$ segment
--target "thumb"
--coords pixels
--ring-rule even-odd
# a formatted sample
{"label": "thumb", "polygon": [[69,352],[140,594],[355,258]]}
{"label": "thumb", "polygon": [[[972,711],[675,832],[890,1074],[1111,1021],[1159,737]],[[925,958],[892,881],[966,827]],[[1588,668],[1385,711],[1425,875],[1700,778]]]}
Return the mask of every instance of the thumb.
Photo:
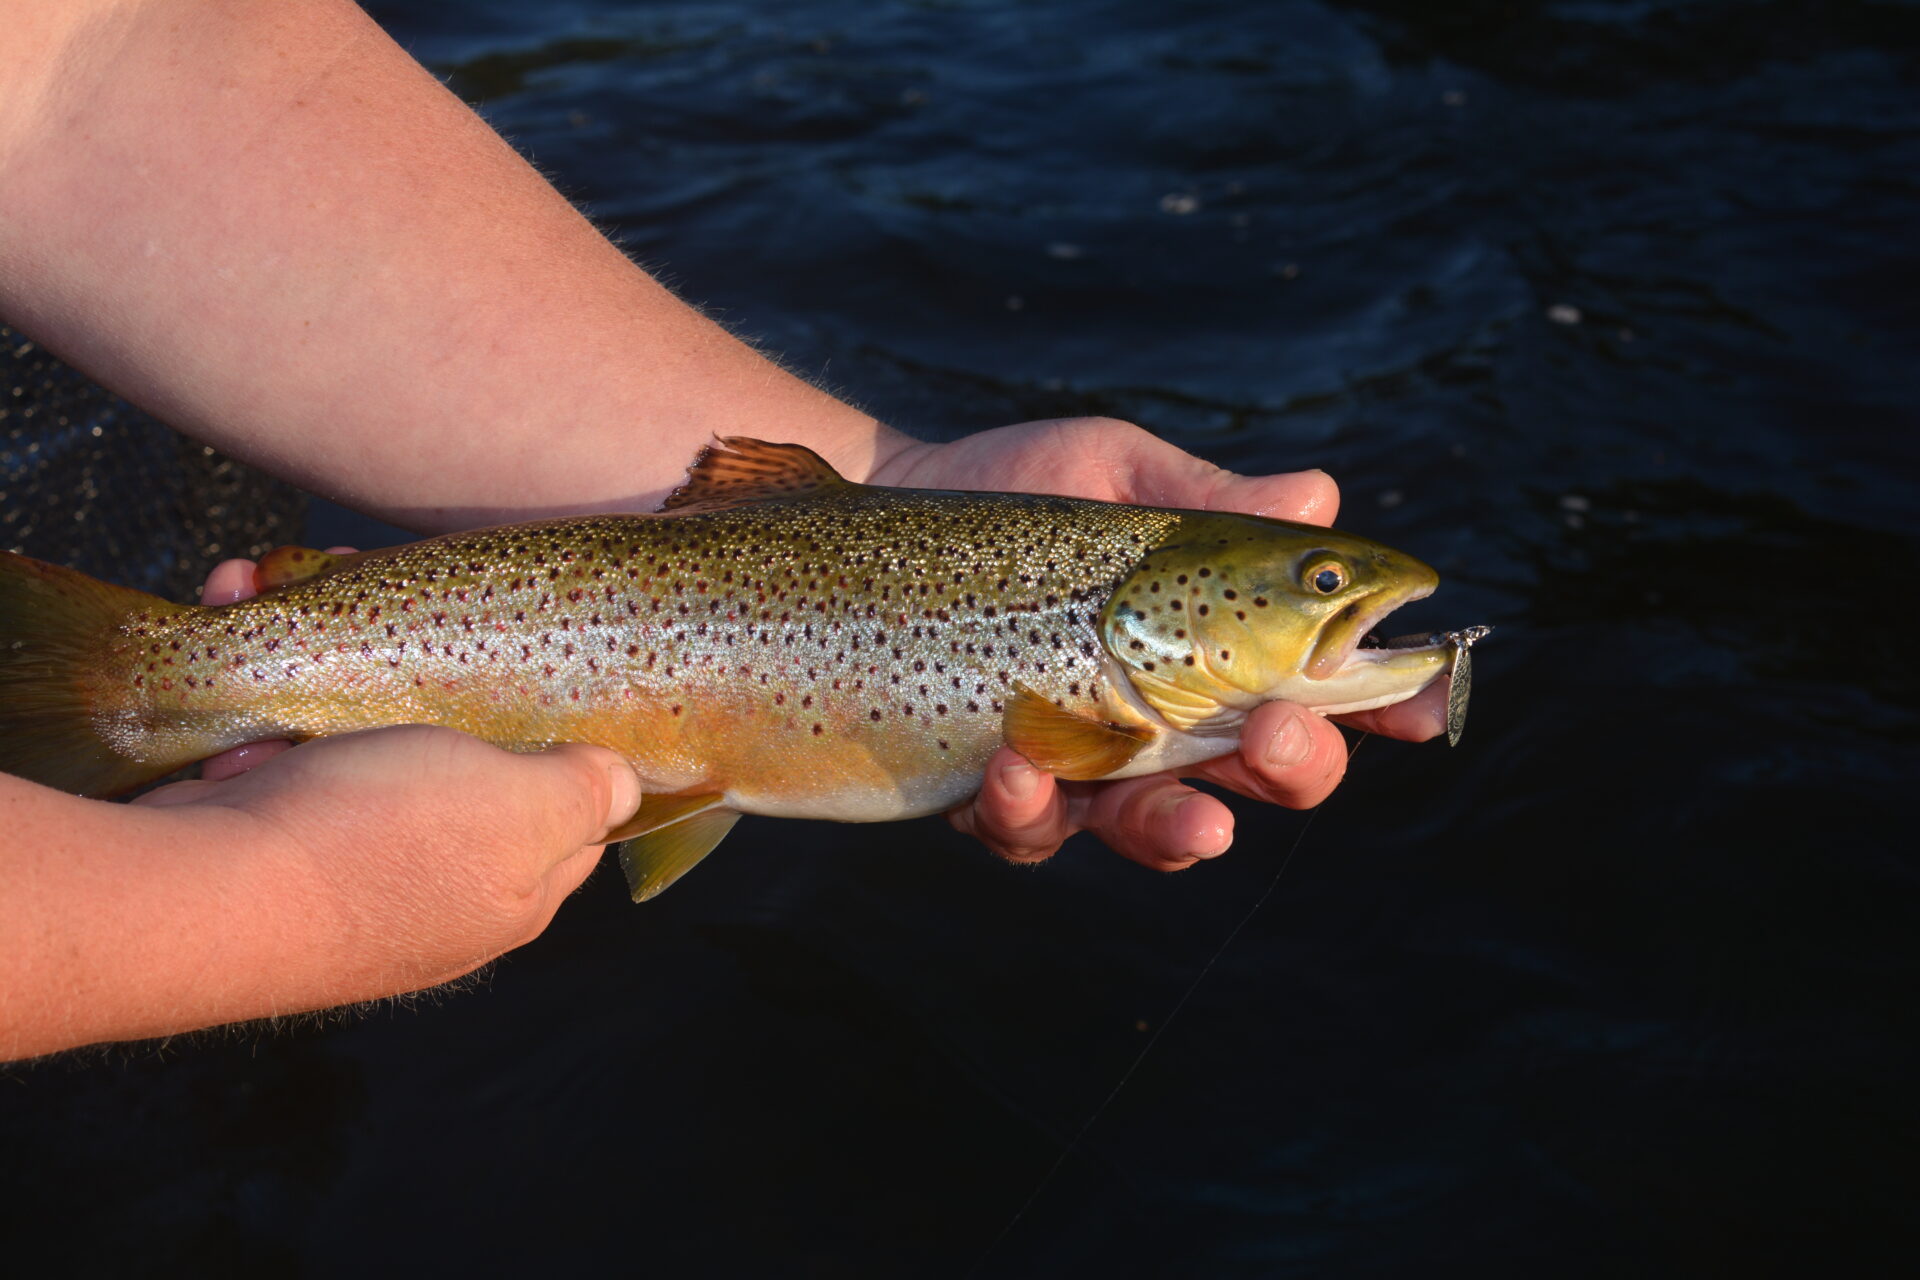
{"label": "thumb", "polygon": [[1240,512],[1319,525],[1331,525],[1339,509],[1339,487],[1327,473],[1317,468],[1304,471],[1263,476],[1246,476],[1224,471],[1217,477],[1205,504],[1208,510]]}
{"label": "thumb", "polygon": [[643,799],[639,777],[623,757],[605,748],[581,744],[568,744],[517,759],[522,785],[528,787],[537,810],[544,809],[557,824],[553,847],[568,846],[568,857],[582,846],[604,844],[607,833],[626,823],[637,813]]}
{"label": "thumb", "polygon": [[510,896],[508,919],[514,923],[512,946],[543,931],[562,902],[593,872],[608,832],[630,821],[642,803],[641,780],[620,755],[604,748],[572,743],[531,755],[509,756],[510,765],[491,780],[512,797],[503,807],[512,812],[526,838],[516,842],[523,875],[531,872],[531,893]]}
{"label": "thumb", "polygon": [[363,826],[386,842],[396,837],[418,845],[424,855],[410,864],[444,857],[469,866],[474,849],[490,848],[519,855],[500,865],[537,878],[582,848],[603,842],[606,832],[633,816],[641,801],[640,780],[622,757],[606,748],[574,744],[532,754],[513,754],[449,729],[412,724],[320,739],[297,747],[265,766],[201,793],[283,810],[320,837],[336,837],[344,826]]}
{"label": "thumb", "polygon": [[1132,474],[1130,483],[1123,483],[1122,500],[1226,512],[1237,512],[1324,525],[1331,523],[1339,507],[1339,488],[1326,472],[1315,469],[1261,476],[1245,476],[1224,470],[1173,445],[1136,429],[1124,438],[1130,447],[1120,452]]}

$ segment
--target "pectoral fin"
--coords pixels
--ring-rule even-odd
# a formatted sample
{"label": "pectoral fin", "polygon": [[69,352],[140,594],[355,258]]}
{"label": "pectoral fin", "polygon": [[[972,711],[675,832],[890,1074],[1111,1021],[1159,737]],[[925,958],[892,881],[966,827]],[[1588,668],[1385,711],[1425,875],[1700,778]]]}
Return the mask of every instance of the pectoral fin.
{"label": "pectoral fin", "polygon": [[619,854],[633,900],[640,903],[658,895],[699,862],[724,838],[740,815],[723,807],[720,795],[646,797],[636,818],[609,834],[608,842],[627,841]]}
{"label": "pectoral fin", "polygon": [[298,546],[281,546],[268,552],[257,561],[255,572],[255,590],[263,591],[320,576],[333,570],[349,557]]}
{"label": "pectoral fin", "polygon": [[1154,737],[1153,729],[1118,724],[1063,709],[1026,687],[1019,687],[1008,703],[1003,722],[1004,741],[1037,766],[1061,778],[1071,780],[1091,780],[1106,777],[1130,762]]}

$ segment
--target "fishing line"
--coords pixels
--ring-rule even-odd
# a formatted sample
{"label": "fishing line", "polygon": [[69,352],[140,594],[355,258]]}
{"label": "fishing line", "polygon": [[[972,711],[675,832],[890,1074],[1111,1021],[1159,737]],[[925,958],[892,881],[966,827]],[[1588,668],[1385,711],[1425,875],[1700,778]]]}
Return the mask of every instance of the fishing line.
{"label": "fishing line", "polygon": [[[964,1275],[974,1277],[1029,1211],[1099,1119],[1120,1094],[1227,950],[1275,892],[1291,861],[1324,805],[1309,811],[1308,815],[1264,891],[1233,927],[1199,971],[1099,1105],[1088,1116],[1009,1221]],[[1348,766],[1369,734],[1362,731],[1347,755]]]}

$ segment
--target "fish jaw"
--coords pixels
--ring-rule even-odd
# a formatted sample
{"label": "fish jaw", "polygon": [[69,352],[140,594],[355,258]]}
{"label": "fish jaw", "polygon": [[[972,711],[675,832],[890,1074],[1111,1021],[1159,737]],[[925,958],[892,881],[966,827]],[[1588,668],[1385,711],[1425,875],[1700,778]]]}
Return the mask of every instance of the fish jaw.
{"label": "fish jaw", "polygon": [[1298,677],[1270,688],[1269,699],[1295,702],[1323,715],[1338,715],[1381,708],[1412,698],[1450,670],[1454,648],[1450,640],[1427,646],[1403,648],[1357,648],[1357,640],[1330,674],[1322,678]]}

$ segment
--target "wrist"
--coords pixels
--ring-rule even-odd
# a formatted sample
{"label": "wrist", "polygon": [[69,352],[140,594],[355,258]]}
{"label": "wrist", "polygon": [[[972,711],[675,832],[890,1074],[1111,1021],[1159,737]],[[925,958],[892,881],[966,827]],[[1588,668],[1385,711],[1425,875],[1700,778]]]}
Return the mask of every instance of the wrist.
{"label": "wrist", "polygon": [[6,861],[13,885],[4,935],[0,939],[0,1061],[109,1041],[146,1038],[279,1011],[260,981],[288,920],[298,916],[277,902],[261,902],[263,867],[277,861],[270,836],[247,816],[211,804],[170,811],[84,800],[35,787],[35,794],[12,791],[12,813],[26,818],[27,837]]}
{"label": "wrist", "polygon": [[935,444],[917,440],[892,428],[879,425],[872,463],[865,475],[864,483],[880,486],[906,487],[922,460],[939,446]]}

